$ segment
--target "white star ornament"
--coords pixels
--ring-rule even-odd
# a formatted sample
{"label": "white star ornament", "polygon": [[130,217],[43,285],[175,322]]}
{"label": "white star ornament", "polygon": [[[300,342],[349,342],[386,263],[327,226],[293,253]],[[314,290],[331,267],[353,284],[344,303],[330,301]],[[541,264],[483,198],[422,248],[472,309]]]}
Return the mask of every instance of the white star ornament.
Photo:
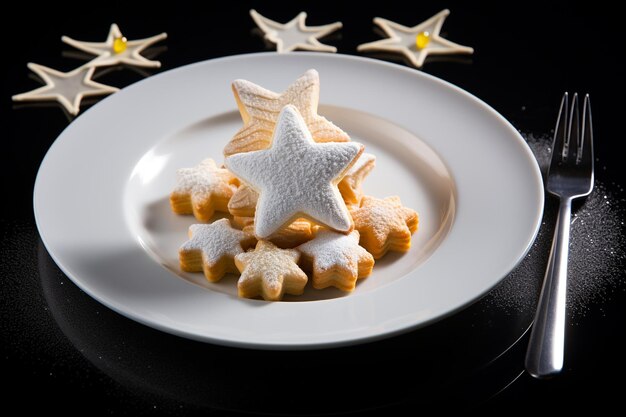
{"label": "white star ornament", "polygon": [[450,11],[446,9],[414,27],[407,27],[379,17],[374,18],[374,22],[385,32],[388,38],[359,45],[357,51],[379,51],[401,53],[416,67],[420,68],[428,55],[461,54],[473,54],[473,48],[454,43],[440,36],[440,32],[443,24]]}
{"label": "white star ornament", "polygon": [[133,66],[144,67],[159,68],[161,65],[160,61],[150,60],[140,54],[143,50],[160,41],[167,38],[167,34],[163,33],[147,38],[136,40],[127,40],[122,34],[119,28],[116,24],[112,24],[109,33],[105,42],[94,42],[78,41],[66,36],[61,37],[63,42],[83,51],[98,56],[86,64],[92,66],[107,66],[125,64]]}
{"label": "white star ornament", "polygon": [[117,88],[98,83],[91,79],[95,69],[94,67],[82,66],[69,72],[62,72],[34,63],[28,63],[28,68],[38,75],[45,83],[45,85],[34,90],[16,95],[11,98],[15,101],[42,101],[55,100],[61,104],[71,115],[78,115],[83,97],[101,95],[117,92]]}
{"label": "white star ornament", "polygon": [[337,52],[335,47],[321,43],[317,40],[341,28],[343,23],[337,22],[320,26],[307,26],[305,22],[307,15],[305,12],[301,12],[292,20],[284,24],[278,23],[263,16],[252,8],[250,15],[259,28],[264,32],[266,39],[276,44],[278,53],[285,53],[298,49],[303,50],[325,52]]}

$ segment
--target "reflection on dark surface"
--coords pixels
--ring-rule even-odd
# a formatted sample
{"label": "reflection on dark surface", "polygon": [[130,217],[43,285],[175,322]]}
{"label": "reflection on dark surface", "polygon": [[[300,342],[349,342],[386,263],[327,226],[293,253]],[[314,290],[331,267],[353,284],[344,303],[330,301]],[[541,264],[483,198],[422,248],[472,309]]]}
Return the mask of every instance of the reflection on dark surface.
{"label": "reflection on dark surface", "polygon": [[[85,61],[90,61],[96,58],[96,55],[91,54],[75,49],[70,50],[63,50],[60,55],[64,58],[70,58]],[[147,59],[152,60],[168,50],[168,47],[164,45],[154,46],[145,49],[141,51],[141,55]]]}
{"label": "reflection on dark surface", "polygon": [[[486,401],[516,379],[523,371],[523,358],[526,342],[524,335],[532,318],[532,309],[512,314],[503,310],[506,303],[497,303],[487,297],[459,313],[422,329],[381,341],[353,347],[308,351],[263,351],[224,347],[193,341],[162,333],[129,320],[100,305],[73,285],[62,285],[68,279],[58,268],[40,241],[38,252],[39,269],[44,296],[58,325],[77,350],[103,372],[128,388],[182,402],[193,407],[276,413],[331,413],[410,403],[447,409],[465,408]],[[515,271],[526,271],[527,258]],[[534,252],[546,249],[535,245]],[[517,279],[514,272],[506,280]],[[535,279],[538,292],[540,276]]]}
{"label": "reflection on dark surface", "polygon": [[260,38],[262,40],[263,44],[265,50],[268,51],[276,50],[276,44],[270,41],[266,38],[265,39],[265,34],[260,28],[256,27],[252,29],[251,28],[250,33],[252,36]]}
{"label": "reflection on dark surface", "polygon": [[133,72],[141,78],[145,78],[149,77],[154,74],[154,68],[152,70],[140,67],[124,64],[120,64],[115,66],[103,67],[97,68],[92,79],[96,80],[105,76],[119,71],[128,70]]}
{"label": "reflection on dark surface", "polygon": [[[362,56],[381,60],[404,64],[410,67],[414,67],[410,60],[400,53],[383,52],[375,51],[370,52],[368,51],[364,51]],[[437,63],[446,62],[467,65],[472,64],[473,60],[470,56],[446,55],[431,55],[427,56],[424,62],[424,65],[437,62]]]}
{"label": "reflection on dark surface", "polygon": [[[265,37],[265,33],[259,27],[255,27],[250,30],[250,34],[254,37],[260,38],[263,42],[264,50],[269,51],[276,51],[277,47],[275,43],[269,40]],[[320,42],[328,43],[332,44],[333,41],[337,41],[342,40],[343,36],[340,30],[338,30],[320,38],[319,37]]]}
{"label": "reflection on dark surface", "polygon": [[[17,102],[12,105],[12,109],[17,110],[22,109],[45,108],[59,108],[62,112],[67,120],[68,125],[74,120],[76,116],[70,114],[67,110],[63,105],[56,101],[39,101],[37,102]],[[86,97],[81,102],[81,111],[83,111],[89,106],[93,104],[98,101],[98,98],[92,98]]]}

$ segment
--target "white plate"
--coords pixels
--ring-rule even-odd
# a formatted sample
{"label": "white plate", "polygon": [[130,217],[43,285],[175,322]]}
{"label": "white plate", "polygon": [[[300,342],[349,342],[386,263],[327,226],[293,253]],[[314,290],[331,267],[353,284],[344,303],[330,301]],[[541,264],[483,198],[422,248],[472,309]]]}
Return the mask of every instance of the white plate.
{"label": "white plate", "polygon": [[[40,167],[34,191],[34,208],[39,231],[50,254],[65,273],[88,294],[123,315],[153,327],[177,335],[220,344],[260,348],[309,348],[335,346],[372,340],[421,326],[464,307],[498,283],[524,256],[538,231],[544,201],[540,171],[530,150],[515,129],[489,106],[461,89],[418,71],[374,60],[340,55],[305,53],[285,54],[264,53],[229,57],[194,64],[150,77],[104,100],[73,122],[53,144]],[[377,156],[377,166],[365,182],[365,193],[380,197],[395,195],[420,213],[420,228],[407,255],[390,254],[376,264],[373,275],[359,283],[353,294],[308,289],[304,297],[292,297],[282,303],[236,298],[236,277],[228,277],[216,284],[208,284],[201,274],[184,274],[178,268],[177,251],[193,218],[171,214],[168,201],[177,168],[193,166],[206,156],[221,160],[221,149],[241,125],[229,82],[242,77],[279,92],[308,68],[318,69],[321,79],[321,112]]]}

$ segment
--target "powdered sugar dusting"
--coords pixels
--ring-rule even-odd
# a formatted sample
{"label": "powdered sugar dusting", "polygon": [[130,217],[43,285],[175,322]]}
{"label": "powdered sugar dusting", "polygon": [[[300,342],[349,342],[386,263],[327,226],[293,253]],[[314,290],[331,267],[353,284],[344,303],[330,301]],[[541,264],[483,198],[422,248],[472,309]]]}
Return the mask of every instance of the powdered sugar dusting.
{"label": "powdered sugar dusting", "polygon": [[242,280],[246,280],[250,275],[264,275],[266,280],[274,281],[281,275],[292,273],[300,268],[296,264],[299,259],[299,253],[293,249],[281,249],[274,246],[265,245],[266,241],[262,241],[255,251],[248,252],[237,258],[246,264],[246,273],[242,275]]}
{"label": "powdered sugar dusting", "polygon": [[236,186],[229,184],[235,180],[231,173],[227,170],[222,168],[218,168],[214,160],[209,158],[202,161],[198,166],[191,168],[184,168],[177,170],[177,182],[173,192],[175,194],[190,194],[193,199],[197,199],[207,198],[211,193],[218,192],[224,192],[232,194],[236,190]]}
{"label": "powdered sugar dusting", "polygon": [[406,223],[408,217],[415,215],[413,210],[403,207],[398,197],[388,197],[384,199],[380,199],[366,195],[361,203],[361,207],[353,210],[352,213],[356,228],[363,234],[366,229],[368,233],[373,234],[379,242],[385,242],[391,233],[402,233],[406,234],[410,237],[411,233]]}
{"label": "powdered sugar dusting", "polygon": [[220,219],[211,224],[195,224],[190,226],[191,239],[185,242],[180,249],[182,251],[189,251],[198,250],[202,251],[204,261],[211,266],[217,263],[225,256],[232,258],[239,254],[244,252],[240,243],[245,239],[250,237],[242,231],[231,228],[229,219]]}
{"label": "powdered sugar dusting", "polygon": [[246,297],[254,297],[261,294],[265,299],[279,300],[287,288],[290,293],[300,294],[309,278],[297,265],[300,256],[299,252],[293,249],[281,249],[266,241],[259,241],[254,251],[239,254],[235,258],[235,262],[241,273],[238,283],[240,295]]}
{"label": "powdered sugar dusting", "polygon": [[359,244],[360,235],[356,230],[347,235],[327,230],[320,230],[314,239],[299,246],[297,249],[304,254],[314,259],[314,263],[317,269],[321,271],[325,271],[335,267],[339,267],[345,269],[356,269],[360,258],[371,258],[371,255],[363,248]]}
{"label": "powdered sugar dusting", "polygon": [[[592,308],[601,310],[603,302],[615,291],[619,289],[624,290],[626,284],[623,272],[623,267],[626,260],[626,240],[624,220],[626,213],[625,197],[623,188],[615,183],[605,184],[596,176],[594,188],[590,196],[583,200],[577,200],[574,205],[570,230],[570,244],[567,297],[568,313],[572,318],[584,315],[586,311]],[[536,297],[544,277],[547,260],[555,225],[558,201],[547,195],[543,220],[538,236],[526,258],[488,297],[491,302],[508,309],[525,311],[535,307]],[[533,152],[544,175],[550,162],[552,138],[548,135],[523,134]],[[596,173],[603,168],[596,166]]]}
{"label": "powdered sugar dusting", "polygon": [[298,217],[309,217],[322,224],[339,231],[349,231],[352,227],[351,218],[334,182],[348,169],[362,151],[363,145],[354,142],[340,143],[315,143],[297,109],[293,106],[287,106],[281,111],[275,131],[271,149],[237,154],[226,158],[225,164],[234,174],[260,193],[255,216],[255,232],[258,237],[265,238],[271,235],[288,222]]}
{"label": "powdered sugar dusting", "polygon": [[597,303],[601,304],[616,289],[620,287],[624,288],[625,281],[623,271],[624,262],[626,258],[626,239],[624,221],[626,212],[623,191],[618,189],[611,191],[605,184],[596,182],[595,191],[572,216],[570,253],[569,266],[568,305],[574,314],[582,314],[592,304]]}

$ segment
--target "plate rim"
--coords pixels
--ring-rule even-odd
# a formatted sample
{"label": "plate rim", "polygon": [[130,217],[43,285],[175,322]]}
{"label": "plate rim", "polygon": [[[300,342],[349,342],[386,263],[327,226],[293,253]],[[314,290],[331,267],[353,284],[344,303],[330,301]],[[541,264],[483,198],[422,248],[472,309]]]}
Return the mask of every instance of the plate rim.
{"label": "plate rim", "polygon": [[[425,78],[471,100],[483,110],[493,116],[515,136],[525,151],[527,160],[532,162],[534,180],[540,184],[537,190],[539,198],[534,224],[535,226],[523,250],[512,264],[507,273],[495,280],[493,284],[480,293],[444,313],[416,323],[410,323],[382,332],[328,341],[300,342],[286,341],[260,342],[223,339],[177,329],[146,319],[140,315],[131,313],[106,299],[92,289],[78,277],[74,275],[70,268],[58,257],[42,230],[39,205],[43,172],[59,142],[58,140],[74,125],[70,123],[59,135],[49,148],[41,162],[35,181],[33,191],[33,208],[36,225],[43,243],[51,257],[57,265],[78,287],[100,303],[126,317],[158,330],[195,340],[229,346],[259,349],[291,350],[329,348],[368,342],[385,338],[426,326],[450,316],[466,308],[481,298],[502,281],[526,256],[537,236],[540,227],[545,200],[543,190],[543,182],[539,166],[530,148],[520,134],[508,120],[484,101],[465,90],[449,82],[429,74],[397,64],[360,56],[309,52],[297,52],[296,56],[308,56],[325,59],[350,60],[399,70]],[[170,69],[132,84],[124,89],[135,89],[157,77],[185,68],[206,65],[212,63],[248,58],[274,56],[285,56],[274,52],[258,52],[253,53],[228,56],[210,59]],[[106,104],[111,97],[107,97],[83,113],[90,114]],[[452,228],[456,221],[454,218]]]}

